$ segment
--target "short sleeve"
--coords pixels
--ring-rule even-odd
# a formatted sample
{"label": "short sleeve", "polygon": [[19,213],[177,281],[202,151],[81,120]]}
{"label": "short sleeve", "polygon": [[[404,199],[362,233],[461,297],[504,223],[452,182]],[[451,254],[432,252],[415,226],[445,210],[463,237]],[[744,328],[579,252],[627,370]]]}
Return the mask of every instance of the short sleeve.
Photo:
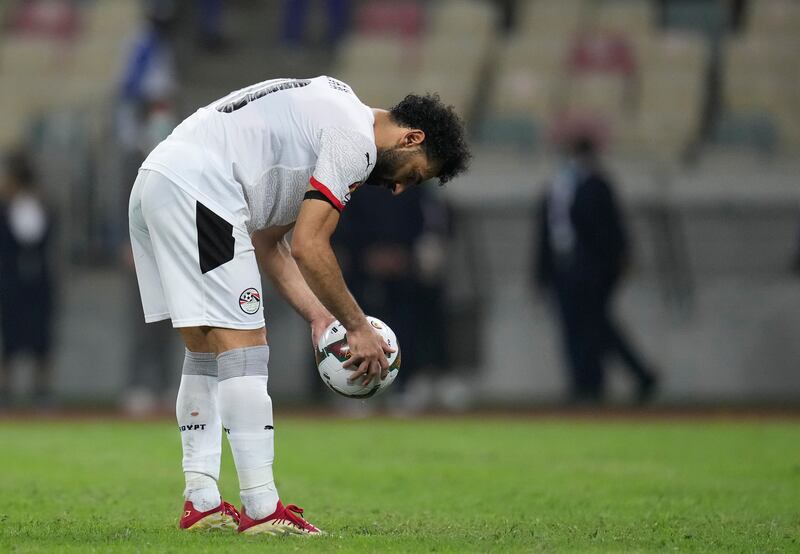
{"label": "short sleeve", "polygon": [[373,141],[359,132],[345,129],[331,127],[320,130],[320,149],[316,165],[310,181],[311,186],[321,192],[341,212],[349,200],[351,192],[366,180],[374,166],[376,154],[376,149]]}

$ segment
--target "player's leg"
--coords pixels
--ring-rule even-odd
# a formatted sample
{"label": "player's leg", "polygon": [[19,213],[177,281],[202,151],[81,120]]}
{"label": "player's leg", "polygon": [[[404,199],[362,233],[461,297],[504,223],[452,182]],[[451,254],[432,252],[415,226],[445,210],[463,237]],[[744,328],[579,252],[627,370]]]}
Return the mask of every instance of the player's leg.
{"label": "player's leg", "polygon": [[268,375],[269,349],[264,328],[253,330],[241,330],[214,328],[208,331],[209,342],[217,354],[219,398],[221,417],[232,451],[239,480],[241,499],[246,511],[253,518],[260,519],[275,512],[279,497],[274,482],[272,467],[274,459],[274,431],[272,403],[268,390]]}
{"label": "player's leg", "polygon": [[183,455],[182,465],[185,477],[184,499],[192,503],[194,509],[204,513],[220,505],[221,499],[217,483],[219,476],[221,453],[221,437],[222,429],[217,400],[217,368],[216,357],[208,345],[196,340],[187,340],[183,332],[186,347],[176,405],[176,416],[181,435]]}
{"label": "player's leg", "polygon": [[188,349],[206,348],[217,353],[219,408],[222,422],[230,444],[238,476],[243,507],[241,530],[248,533],[319,533],[318,529],[303,519],[293,506],[285,507],[281,504],[273,477],[274,447],[274,428],[271,398],[268,389],[269,348],[264,327],[252,330],[203,327],[180,329]]}
{"label": "player's leg", "polygon": [[[221,501],[217,485],[220,465],[221,445],[221,428],[217,400],[217,377],[215,355],[199,333],[200,341],[188,342],[176,405],[176,412],[183,450],[183,465],[186,482],[184,512],[180,524],[181,528],[194,529],[237,525],[238,517],[230,507]],[[170,213],[173,220],[186,226],[193,226],[192,205],[180,191],[158,174],[151,172],[141,172],[133,188],[129,212],[131,243],[146,322],[155,322],[172,317],[166,298],[154,238],[169,235],[172,231],[161,213]],[[171,237],[177,248],[192,240]],[[180,268],[166,265],[164,271],[180,274]],[[154,207],[153,197],[158,200],[158,206]],[[188,297],[187,302],[197,301]]]}
{"label": "player's leg", "polygon": [[[186,500],[203,502],[204,510],[219,504],[219,494],[216,487],[220,455],[219,440],[212,445],[207,439],[205,413],[216,417],[212,436],[219,437],[221,430],[220,421],[224,421],[239,476],[243,502],[252,511],[260,513],[266,509],[266,516],[274,511],[277,499],[271,468],[274,456],[271,401],[267,391],[268,351],[264,328],[253,330],[238,330],[201,327],[178,328],[188,349],[178,399],[177,413],[184,449],[184,468],[187,478]],[[207,468],[218,468],[210,476]]]}
{"label": "player's leg", "polygon": [[232,506],[222,500],[217,484],[220,470],[222,425],[219,410],[216,355],[201,328],[179,328],[186,347],[182,374],[176,404],[176,414],[181,436],[185,482],[184,496],[185,500],[184,513],[180,522],[180,528],[196,530],[224,528],[235,528],[239,522],[239,515]]}
{"label": "player's leg", "polygon": [[143,204],[169,316],[175,328],[180,328],[188,351],[216,354],[218,405],[223,426],[228,436],[239,476],[242,501],[246,510],[260,517],[251,521],[283,532],[313,532],[317,530],[292,513],[286,513],[279,501],[272,474],[274,455],[272,405],[267,388],[269,348],[266,343],[259,271],[252,242],[245,228],[233,224],[234,216],[217,205],[212,209],[168,181],[156,186],[157,194],[145,195]]}

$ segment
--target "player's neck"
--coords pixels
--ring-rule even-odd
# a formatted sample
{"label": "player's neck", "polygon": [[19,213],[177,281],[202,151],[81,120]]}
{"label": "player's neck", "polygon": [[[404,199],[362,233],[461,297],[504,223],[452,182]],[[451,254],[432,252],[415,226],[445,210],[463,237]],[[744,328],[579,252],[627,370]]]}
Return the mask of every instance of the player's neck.
{"label": "player's neck", "polygon": [[373,108],[374,122],[373,126],[376,146],[378,152],[384,151],[395,146],[404,133],[404,130],[393,121],[390,116],[390,112],[386,110]]}

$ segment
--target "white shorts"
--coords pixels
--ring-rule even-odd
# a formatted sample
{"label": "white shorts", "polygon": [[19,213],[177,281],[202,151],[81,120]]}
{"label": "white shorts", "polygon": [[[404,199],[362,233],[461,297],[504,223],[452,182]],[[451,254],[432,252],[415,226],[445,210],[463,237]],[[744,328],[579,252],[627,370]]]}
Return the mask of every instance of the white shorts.
{"label": "white shorts", "polygon": [[171,319],[173,327],[207,326],[236,329],[256,329],[264,326],[260,276],[252,242],[246,231],[229,223],[223,215],[214,212],[166,177],[155,171],[140,170],[132,190],[129,207],[129,219],[131,242],[146,323]]}

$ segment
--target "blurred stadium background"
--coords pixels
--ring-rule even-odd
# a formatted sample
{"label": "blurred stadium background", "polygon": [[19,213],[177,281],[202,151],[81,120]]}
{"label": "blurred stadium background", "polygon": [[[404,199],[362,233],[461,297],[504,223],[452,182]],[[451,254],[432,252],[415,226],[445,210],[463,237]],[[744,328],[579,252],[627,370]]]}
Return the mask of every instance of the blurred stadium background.
{"label": "blurred stadium background", "polygon": [[[529,286],[534,236],[534,207],[556,165],[555,143],[576,129],[592,133],[602,144],[634,237],[634,264],[619,299],[621,319],[662,375],[656,402],[665,405],[797,405],[800,398],[800,278],[792,270],[800,244],[800,2],[793,0],[523,0],[503,2],[472,0],[363,0],[350,2],[342,35],[330,36],[331,14],[318,2],[310,3],[308,41],[286,37],[286,3],[261,0],[224,0],[217,23],[208,23],[207,2],[140,2],[132,0],[0,0],[0,148],[23,148],[32,155],[42,188],[56,213],[54,391],[58,404],[117,406],[130,392],[129,361],[143,326],[135,286],[121,250],[127,230],[125,206],[135,169],[130,150],[147,151],[147,137],[130,135],[131,106],[127,95],[134,41],[153,18],[168,17],[174,63],[150,100],[145,128],[156,135],[204,104],[244,85],[271,77],[328,74],[348,82],[367,105],[387,108],[409,92],[437,91],[466,116],[475,153],[472,171],[440,191],[453,213],[452,244],[448,246],[446,297],[450,366],[446,379],[437,379],[432,406],[468,407],[549,405],[563,400],[567,386],[555,326],[545,303],[535,297]],[[274,293],[267,293],[266,313],[273,351],[270,385],[277,406],[329,403],[334,395],[319,397],[306,326]],[[173,403],[182,349],[171,342],[174,373],[163,397]],[[610,397],[624,402],[629,392],[627,380],[613,373]],[[17,371],[15,389],[29,389],[29,372]]]}

